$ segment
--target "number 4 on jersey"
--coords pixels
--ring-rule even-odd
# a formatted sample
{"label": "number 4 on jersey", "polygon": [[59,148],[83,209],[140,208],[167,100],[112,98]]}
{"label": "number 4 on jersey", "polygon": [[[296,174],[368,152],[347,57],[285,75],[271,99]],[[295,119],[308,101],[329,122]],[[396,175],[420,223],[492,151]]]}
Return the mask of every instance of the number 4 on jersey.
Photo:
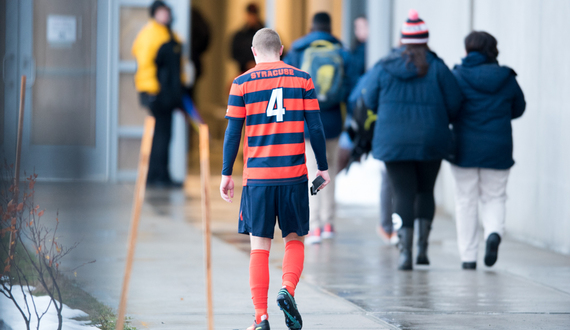
{"label": "number 4 on jersey", "polygon": [[268,103],[266,112],[268,117],[276,116],[276,122],[283,122],[283,118],[285,111],[283,100],[283,88],[272,89],[272,93]]}

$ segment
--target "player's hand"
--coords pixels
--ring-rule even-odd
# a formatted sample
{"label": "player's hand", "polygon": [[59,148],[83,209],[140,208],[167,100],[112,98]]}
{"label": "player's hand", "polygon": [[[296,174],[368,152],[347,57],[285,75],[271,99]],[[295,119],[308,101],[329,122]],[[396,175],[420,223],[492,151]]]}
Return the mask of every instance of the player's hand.
{"label": "player's hand", "polygon": [[317,171],[316,176],[321,176],[325,181],[320,187],[318,190],[319,191],[325,188],[331,181],[328,170],[324,171]]}
{"label": "player's hand", "polygon": [[228,176],[222,175],[222,178],[220,186],[220,193],[222,198],[226,201],[230,203],[232,203],[231,197],[232,199],[234,196],[234,182],[231,176]]}

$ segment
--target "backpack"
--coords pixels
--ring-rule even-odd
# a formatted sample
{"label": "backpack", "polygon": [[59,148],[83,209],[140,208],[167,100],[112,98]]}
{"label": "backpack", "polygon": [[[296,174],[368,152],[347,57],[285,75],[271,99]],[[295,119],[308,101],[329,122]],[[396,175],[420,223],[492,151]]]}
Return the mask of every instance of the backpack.
{"label": "backpack", "polygon": [[301,70],[308,72],[312,78],[321,110],[325,109],[329,109],[336,106],[343,101],[343,95],[344,63],[341,51],[342,49],[340,45],[324,40],[318,40],[311,43],[309,47],[304,52],[301,68]]}
{"label": "backpack", "polygon": [[372,110],[367,108],[361,95],[357,100],[347,133],[353,142],[354,147],[351,153],[347,170],[353,162],[359,162],[363,155],[368,155],[372,149],[372,142],[374,134],[374,129],[377,118],[377,115]]}

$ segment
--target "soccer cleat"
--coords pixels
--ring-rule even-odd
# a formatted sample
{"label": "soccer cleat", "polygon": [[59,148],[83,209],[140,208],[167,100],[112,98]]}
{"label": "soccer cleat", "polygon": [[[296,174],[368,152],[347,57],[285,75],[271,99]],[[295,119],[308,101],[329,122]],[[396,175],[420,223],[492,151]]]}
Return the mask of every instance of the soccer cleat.
{"label": "soccer cleat", "polygon": [[270,330],[270,326],[268,320],[264,319],[266,320],[264,320],[258,324],[254,322],[254,324],[246,329],[249,330]]}
{"label": "soccer cleat", "polygon": [[297,308],[294,297],[283,287],[278,293],[277,298],[277,303],[279,307],[284,313],[286,325],[289,329],[296,330],[302,329],[302,319],[300,314]]}
{"label": "soccer cleat", "polygon": [[323,231],[321,235],[322,239],[331,239],[333,238],[335,234],[334,227],[330,224],[325,224]]}
{"label": "soccer cleat", "polygon": [[313,230],[310,230],[308,235],[305,238],[305,244],[311,245],[312,244],[317,244],[321,243],[321,229],[319,228],[317,228]]}
{"label": "soccer cleat", "polygon": [[486,252],[484,260],[485,261],[485,265],[489,267],[493,266],[496,262],[498,257],[498,248],[501,241],[501,237],[496,233],[491,233],[487,239],[486,246]]}

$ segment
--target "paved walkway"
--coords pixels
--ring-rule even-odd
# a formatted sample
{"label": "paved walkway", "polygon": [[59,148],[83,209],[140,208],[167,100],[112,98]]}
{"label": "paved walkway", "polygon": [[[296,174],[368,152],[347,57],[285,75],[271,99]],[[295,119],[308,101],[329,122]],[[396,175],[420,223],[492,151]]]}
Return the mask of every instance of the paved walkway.
{"label": "paved walkway", "polygon": [[[498,264],[492,268],[484,267],[481,259],[478,271],[461,271],[455,240],[454,223],[441,215],[435,220],[429,254],[432,265],[417,268],[412,272],[395,271],[398,254],[396,248],[382,244],[375,234],[376,210],[341,205],[339,209],[336,239],[306,248],[305,272],[298,289],[297,300],[304,317],[305,329],[570,329],[570,257],[535,248],[505,239],[501,247]],[[149,190],[143,212],[127,311],[139,329],[204,329],[206,325],[205,311],[203,257],[197,177],[189,178],[189,188],[185,191]],[[60,210],[61,236],[69,241],[82,240],[81,246],[67,259],[67,268],[96,258],[95,262],[77,270],[77,279],[87,291],[103,302],[116,308],[118,304],[126,252],[126,241],[131,209],[132,185],[37,183],[36,201],[47,210],[46,217],[55,214],[56,207]],[[252,309],[248,284],[248,268],[247,237],[235,234],[235,217],[239,203],[227,204],[217,200],[217,179],[212,183],[213,211],[213,261],[216,329],[242,329],[252,323]],[[271,297],[278,290],[281,276],[280,261],[283,251],[283,244],[276,239],[271,256],[270,320],[273,329],[286,329],[281,315]]]}

